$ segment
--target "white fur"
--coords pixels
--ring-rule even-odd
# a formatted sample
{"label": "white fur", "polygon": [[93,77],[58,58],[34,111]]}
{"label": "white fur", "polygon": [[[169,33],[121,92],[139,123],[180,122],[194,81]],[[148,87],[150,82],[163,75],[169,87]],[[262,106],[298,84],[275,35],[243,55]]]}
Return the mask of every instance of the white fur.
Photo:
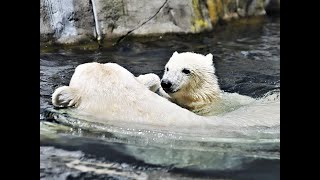
{"label": "white fur", "polygon": [[77,106],[80,102],[80,97],[78,94],[76,89],[71,88],[67,86],[63,86],[56,89],[52,96],[52,102],[54,106],[59,107],[70,107]]}
{"label": "white fur", "polygon": [[[207,129],[209,131],[215,129],[219,126],[237,127],[260,126],[265,126],[269,127],[279,125],[279,102],[268,104],[264,103],[246,107],[232,112],[233,116],[227,114],[224,116],[216,116],[208,118],[197,115],[173,103],[151,91],[142,83],[131,73],[124,68],[114,63],[101,64],[97,63],[87,63],[78,66],[75,71],[68,86],[56,89],[52,96],[52,101],[54,106],[63,107],[67,107],[72,109],[79,114],[85,114],[95,117],[92,121],[103,123],[118,122],[129,123],[133,126],[140,123],[152,125],[156,128],[160,129],[162,128],[178,130],[182,127]],[[265,115],[262,113],[268,113]]]}
{"label": "white fur", "polygon": [[[69,86],[65,86],[64,89],[68,88],[76,90],[77,94],[73,96],[65,96],[65,91],[60,91],[61,88],[56,89],[52,96],[53,104],[55,106],[61,107],[66,105],[66,103],[59,104],[59,102],[69,101],[71,97],[80,97],[71,100],[78,105],[71,107],[78,112],[83,114],[87,114],[95,116],[97,121],[109,119],[116,121],[132,122],[139,123],[151,123],[155,125],[165,126],[175,125],[187,122],[197,125],[197,120],[202,119],[207,122],[207,120],[192,113],[170,102],[164,98],[151,91],[142,83],[138,79],[142,80],[141,78],[137,78],[123,67],[113,63],[102,64],[96,63],[87,63],[78,66],[75,71],[71,79]],[[55,100],[60,98],[60,101]],[[196,126],[203,126],[199,124]]]}
{"label": "white fur", "polygon": [[[171,82],[174,93],[167,92],[170,97],[171,97],[171,101],[183,107],[200,115],[211,115],[215,109],[215,105],[218,104],[221,99],[221,91],[219,87],[218,80],[215,74],[215,69],[213,63],[213,58],[212,54],[208,54],[205,56],[200,54],[189,52],[182,53],[174,52],[172,56],[166,65],[164,74],[162,80]],[[192,72],[190,74],[186,74],[181,71],[184,69],[186,69]]]}
{"label": "white fur", "polygon": [[150,73],[149,74],[139,75],[137,78],[137,80],[147,87],[149,89],[154,92],[156,92],[160,87],[160,79],[156,74]]}

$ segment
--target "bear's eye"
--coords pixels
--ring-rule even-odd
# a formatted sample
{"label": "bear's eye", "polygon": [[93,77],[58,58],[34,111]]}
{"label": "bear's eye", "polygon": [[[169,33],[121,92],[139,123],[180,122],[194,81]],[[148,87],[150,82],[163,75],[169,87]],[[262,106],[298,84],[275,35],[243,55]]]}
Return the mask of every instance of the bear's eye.
{"label": "bear's eye", "polygon": [[166,71],[169,71],[169,68],[167,66]]}
{"label": "bear's eye", "polygon": [[190,74],[190,70],[184,68],[182,71],[182,72],[186,74]]}

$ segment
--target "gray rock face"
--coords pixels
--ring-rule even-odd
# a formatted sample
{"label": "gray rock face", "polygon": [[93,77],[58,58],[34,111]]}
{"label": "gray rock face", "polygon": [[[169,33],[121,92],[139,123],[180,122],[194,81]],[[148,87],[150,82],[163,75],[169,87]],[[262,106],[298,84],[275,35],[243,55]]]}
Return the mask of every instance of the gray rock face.
{"label": "gray rock face", "polygon": [[41,41],[52,41],[58,43],[73,43],[94,38],[94,23],[91,12],[92,8],[88,1],[82,0],[76,0],[78,1],[70,0],[40,0],[40,33]]}
{"label": "gray rock face", "polygon": [[271,14],[269,15],[275,14],[279,14],[280,12],[280,0],[265,0],[267,1],[266,4],[265,9],[267,14]]}
{"label": "gray rock face", "polygon": [[[190,25],[188,18],[191,14],[190,9],[189,12],[185,10],[188,5],[188,1],[184,1],[179,4],[179,1],[175,2],[175,7],[179,7],[179,9],[171,8],[169,5],[168,0],[154,1],[153,6],[149,8],[145,8],[144,4],[139,3],[139,0],[133,0],[128,4],[124,6],[125,14],[119,20],[118,26],[115,29],[113,33],[116,35],[120,35],[125,34],[131,31],[134,34],[140,35],[147,34],[163,33],[170,32],[180,32],[189,31],[188,28]],[[182,29],[177,23],[182,24],[186,29]],[[181,18],[181,13],[185,13],[185,17]],[[135,7],[133,4],[141,4]]]}
{"label": "gray rock face", "polygon": [[[41,42],[47,42],[64,44],[77,43],[84,41],[97,39],[97,31],[104,41],[113,41],[128,35],[151,35],[167,33],[196,33],[213,29],[219,20],[228,20],[241,17],[256,16],[263,15],[274,10],[280,11],[280,0],[230,0],[226,1],[218,0],[208,0],[204,1],[196,0],[153,0],[149,1],[143,0],[76,0],[40,0],[40,36]],[[96,17],[93,15],[96,11]],[[95,6],[92,6],[93,2]]]}

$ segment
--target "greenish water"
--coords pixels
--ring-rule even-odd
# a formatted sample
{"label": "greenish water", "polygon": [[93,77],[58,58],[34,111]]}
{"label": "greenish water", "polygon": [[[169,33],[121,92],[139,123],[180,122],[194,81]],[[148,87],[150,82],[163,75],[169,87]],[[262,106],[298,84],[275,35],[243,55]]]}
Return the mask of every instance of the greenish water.
{"label": "greenish water", "polygon": [[175,179],[194,179],[198,178],[217,179],[280,179],[280,158],[279,127],[270,130],[276,132],[275,138],[267,141],[259,141],[255,138],[248,138],[219,140],[206,136],[159,131],[139,130],[126,127],[108,128],[104,131],[80,128],[64,125],[56,121],[48,119],[45,110],[52,107],[50,96],[56,87],[68,84],[76,66],[86,62],[115,62],[126,68],[135,75],[153,72],[162,77],[164,66],[174,51],[182,52],[189,51],[206,54],[210,52],[214,55],[214,61],[221,88],[227,92],[235,92],[257,98],[271,91],[280,91],[280,18],[262,18],[258,20],[243,21],[220,27],[216,32],[210,32],[194,35],[183,35],[154,37],[149,39],[141,38],[135,40],[131,38],[126,39],[119,45],[98,50],[86,49],[74,47],[70,49],[52,47],[42,50],[40,56],[40,102],[41,106],[40,123],[40,177],[44,179],[162,179],[168,178]]}

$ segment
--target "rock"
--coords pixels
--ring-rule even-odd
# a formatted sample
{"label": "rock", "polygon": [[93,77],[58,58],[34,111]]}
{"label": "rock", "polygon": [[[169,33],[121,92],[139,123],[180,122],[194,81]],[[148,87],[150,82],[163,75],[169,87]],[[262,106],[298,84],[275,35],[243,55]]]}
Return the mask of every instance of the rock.
{"label": "rock", "polygon": [[225,1],[223,8],[224,8],[223,10],[224,14],[223,19],[226,20],[234,19],[239,17],[238,13],[237,12],[238,5],[237,0],[227,0],[229,1]]}
{"label": "rock", "polygon": [[[270,14],[280,11],[280,0],[178,0],[132,0],[128,1],[118,0],[66,0],[62,1],[48,0],[40,0],[40,42],[66,44],[75,43],[79,43],[83,41],[90,41],[98,39],[97,32],[101,33],[101,38],[106,42],[112,42],[119,41],[123,38],[129,35],[137,36],[156,35],[167,33],[196,33],[211,30],[222,20],[224,21],[241,17],[258,16],[266,14],[266,10]],[[95,12],[93,9],[92,1],[95,6]],[[94,12],[97,16],[95,20]]]}
{"label": "rock", "polygon": [[267,14],[270,15],[279,15],[280,13],[280,0],[266,0],[266,4],[265,9]]}
{"label": "rock", "polygon": [[82,0],[78,0],[75,2],[72,0],[57,1],[53,0],[40,0],[40,42],[47,42],[49,41],[64,44],[79,42],[79,41],[92,39],[94,36],[94,24],[91,11],[92,11],[91,4],[90,6],[89,1]]}
{"label": "rock", "polygon": [[242,17],[254,16],[258,16],[266,14],[264,7],[265,7],[265,0],[239,0],[238,7],[237,12],[238,10],[238,15]]}

